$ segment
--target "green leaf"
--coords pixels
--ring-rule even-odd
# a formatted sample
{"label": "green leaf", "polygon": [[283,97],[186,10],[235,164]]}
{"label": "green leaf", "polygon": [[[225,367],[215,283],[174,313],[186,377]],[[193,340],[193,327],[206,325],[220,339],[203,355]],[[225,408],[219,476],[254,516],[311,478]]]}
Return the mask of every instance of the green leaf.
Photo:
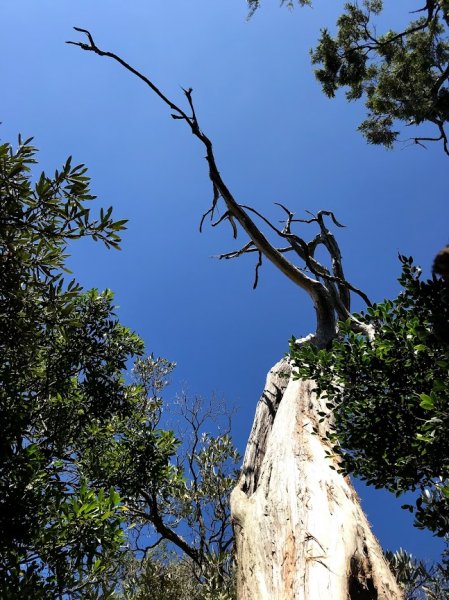
{"label": "green leaf", "polygon": [[420,406],[426,410],[430,410],[434,408],[434,399],[430,396],[424,393],[419,395],[420,400],[421,398]]}
{"label": "green leaf", "polygon": [[427,350],[427,348],[426,346],[422,344],[419,344],[415,346],[414,347],[415,352],[421,352]]}

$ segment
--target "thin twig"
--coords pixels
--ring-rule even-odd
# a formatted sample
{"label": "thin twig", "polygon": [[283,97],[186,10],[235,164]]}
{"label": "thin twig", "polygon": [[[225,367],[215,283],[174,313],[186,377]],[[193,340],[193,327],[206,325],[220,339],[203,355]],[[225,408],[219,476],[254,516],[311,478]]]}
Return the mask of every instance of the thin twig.
{"label": "thin twig", "polygon": [[259,276],[259,269],[262,265],[262,254],[259,250],[258,257],[258,261],[255,268],[255,277],[253,287],[253,289],[256,289],[258,284]]}

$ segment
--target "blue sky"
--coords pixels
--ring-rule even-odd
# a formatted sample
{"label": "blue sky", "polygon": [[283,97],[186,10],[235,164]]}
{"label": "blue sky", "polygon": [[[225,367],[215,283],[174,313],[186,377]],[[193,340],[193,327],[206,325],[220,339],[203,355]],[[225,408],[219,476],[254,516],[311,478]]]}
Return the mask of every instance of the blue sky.
{"label": "blue sky", "polygon": [[[277,220],[276,202],[282,202],[301,215],[304,210],[332,209],[347,228],[337,231],[348,278],[376,301],[398,292],[398,252],[413,256],[428,275],[434,254],[448,241],[449,208],[446,190],[448,160],[438,145],[427,150],[402,144],[394,152],[369,146],[355,130],[363,115],[363,106],[325,98],[314,79],[308,53],[318,36],[320,27],[333,25],[342,5],[317,0],[313,9],[280,10],[277,0],[267,0],[249,23],[244,0],[134,0],[130,2],[115,0],[3,0],[0,8],[1,140],[14,141],[19,133],[33,135],[40,152],[40,166],[51,173],[70,155],[88,166],[99,205],[113,205],[116,217],[131,219],[119,254],[84,242],[72,248],[71,268],[85,287],[111,288],[115,292],[121,321],[142,335],[149,351],[178,362],[172,393],[184,386],[191,392],[207,396],[214,392],[239,408],[234,424],[234,440],[243,451],[267,370],[286,352],[289,337],[307,335],[315,326],[310,300],[267,264],[261,270],[259,288],[253,292],[254,256],[220,263],[211,256],[240,247],[246,240],[233,241],[227,227],[197,231],[201,215],[209,206],[211,195],[203,149],[182,123],[172,120],[166,108],[144,86],[113,63],[64,44],[65,40],[80,39],[73,26],[89,28],[102,48],[114,51],[152,78],[174,101],[183,102],[181,86],[192,87],[198,115],[204,131],[212,138],[220,171],[236,198]],[[383,546],[392,549],[402,546],[422,558],[437,558],[441,545],[428,534],[412,529],[410,517],[388,493],[359,488],[366,512]]]}

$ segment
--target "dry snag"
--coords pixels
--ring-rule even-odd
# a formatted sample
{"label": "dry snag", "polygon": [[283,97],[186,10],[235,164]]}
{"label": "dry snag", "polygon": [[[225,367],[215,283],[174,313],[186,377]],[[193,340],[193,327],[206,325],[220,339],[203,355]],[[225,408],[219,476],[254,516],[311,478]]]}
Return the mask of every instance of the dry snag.
{"label": "dry snag", "polygon": [[[239,250],[220,255],[219,258],[228,259],[252,252],[258,253],[255,282],[257,286],[259,268],[262,262],[262,256],[267,259],[294,283],[306,291],[313,301],[317,316],[316,334],[314,340],[317,345],[324,346],[335,336],[336,319],[353,319],[355,327],[364,328],[350,313],[350,292],[358,293],[369,305],[369,301],[365,294],[350,284],[344,276],[340,251],[334,236],[325,224],[325,217],[329,217],[337,227],[342,227],[331,211],[321,211],[316,215],[311,214],[309,219],[295,219],[293,213],[281,204],[277,203],[286,216],[283,229],[275,226],[255,209],[238,203],[224,182],[217,167],[211,140],[201,129],[195,109],[192,96],[193,88],[183,89],[188,106],[188,113],[172,101],[148,78],[114,53],[102,50],[96,44],[90,32],[80,28],[74,29],[85,34],[89,42],[66,42],[82,49],[114,60],[145,83],[170,109],[172,118],[183,121],[187,124],[193,134],[205,147],[210,179],[212,184],[213,196],[210,208],[201,216],[200,231],[208,216],[214,227],[226,221],[231,225],[234,239],[237,238],[239,225],[249,237],[249,241]],[[319,230],[309,243],[291,230],[294,223],[317,223]],[[252,218],[251,214],[263,222],[282,240],[283,246],[279,247],[272,244]],[[331,260],[331,270],[320,263],[314,256],[319,245],[325,247]],[[285,253],[292,253],[304,263],[301,267],[286,258]],[[225,206],[224,214],[215,220],[221,198]]]}
{"label": "dry snag", "polygon": [[[344,600],[360,598],[383,600],[402,599],[402,593],[388,567],[380,547],[372,533],[351,484],[336,469],[323,436],[312,435],[314,430],[324,427],[317,415],[327,410],[324,401],[313,394],[313,382],[294,380],[289,363],[285,358],[271,369],[258,405],[239,480],[231,498],[231,506],[237,562],[237,590],[239,600]],[[183,90],[187,105],[185,110],[168,98],[151,80],[115,54],[98,48],[89,30],[74,28],[87,37],[87,42],[67,42],[84,50],[114,60],[145,83],[170,109],[172,118],[185,122],[193,134],[204,146],[213,193],[211,205],[201,218],[200,229],[208,218],[214,227],[226,221],[230,223],[234,239],[242,229],[249,238],[239,249],[219,255],[219,259],[230,259],[254,252],[257,258],[254,287],[257,286],[262,259],[266,259],[310,296],[316,312],[316,331],[297,343],[312,343],[322,349],[335,337],[338,320],[350,320],[356,330],[369,336],[373,333],[350,312],[351,293],[358,295],[369,305],[368,297],[345,279],[339,246],[327,223],[342,227],[331,211],[324,210],[300,220],[284,204],[277,204],[285,216],[279,228],[254,208],[238,203],[222,179],[217,166],[211,141],[201,129],[194,105],[191,88]],[[313,224],[318,232],[308,241],[291,229]],[[318,260],[316,256],[319,246],[327,251],[329,266]],[[264,227],[277,239],[275,244],[260,229]],[[220,203],[225,205],[223,214],[217,218]]]}

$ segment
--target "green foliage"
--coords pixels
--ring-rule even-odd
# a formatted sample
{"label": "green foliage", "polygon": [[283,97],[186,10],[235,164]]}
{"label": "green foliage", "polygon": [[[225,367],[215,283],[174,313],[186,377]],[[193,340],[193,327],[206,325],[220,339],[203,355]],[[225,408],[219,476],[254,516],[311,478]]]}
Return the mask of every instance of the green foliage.
{"label": "green foliage", "polygon": [[[0,354],[0,421],[2,425],[0,444],[0,592],[1,598],[58,598],[68,595],[72,598],[109,597],[112,593],[125,535],[124,531],[125,507],[115,487],[93,481],[85,467],[85,458],[97,433],[113,427],[116,420],[135,419],[135,407],[139,405],[141,393],[137,387],[125,384],[122,373],[128,359],[143,352],[142,340],[118,322],[114,314],[111,293],[94,290],[84,293],[75,281],[64,283],[66,247],[69,240],[87,237],[101,241],[108,247],[117,248],[125,221],[112,221],[110,209],[100,212],[99,218],[92,218],[88,205],[94,198],[89,192],[89,180],[82,165],[72,167],[70,160],[51,178],[42,173],[34,182],[31,168],[36,162],[36,152],[29,141],[20,141],[16,151],[8,144],[0,145]],[[174,451],[173,437],[152,429],[144,444],[151,464],[147,468],[158,481],[165,480],[168,458]]]}
{"label": "green foliage", "polygon": [[339,88],[347,88],[346,97],[350,101],[364,97],[368,115],[359,128],[369,143],[391,147],[398,140],[400,123],[407,126],[419,126],[426,123],[432,125],[416,134],[413,139],[416,143],[426,140],[442,141],[445,152],[449,154],[445,126],[449,118],[449,51],[447,2],[428,0],[421,11],[424,15],[397,31],[390,29],[381,35],[377,33],[383,23],[379,18],[383,10],[383,0],[365,0],[360,4],[351,2],[345,5],[344,13],[338,18],[336,35],[331,35],[327,29],[323,29],[317,48],[312,53],[312,63],[320,66],[315,72],[326,96],[333,97]]}
{"label": "green foliage", "polygon": [[[203,591],[210,590],[217,594],[228,587],[232,577],[232,544],[233,538],[230,521],[229,495],[235,483],[236,465],[240,458],[231,441],[228,424],[214,436],[204,430],[210,421],[227,419],[226,411],[214,402],[206,406],[198,397],[191,401],[184,395],[178,397],[178,414],[165,415],[162,394],[175,364],[152,355],[135,363],[134,372],[136,394],[133,414],[115,418],[102,428],[97,428],[82,459],[84,469],[98,486],[113,486],[126,500],[127,520],[132,523],[135,539],[130,539],[131,548],[144,550],[141,539],[149,546],[159,539],[165,539],[183,555],[183,560],[188,562]],[[158,430],[163,415],[165,424],[175,421],[178,437],[183,440],[179,448],[172,432]],[[177,450],[175,460],[169,460],[175,446]]]}
{"label": "green foliage", "polygon": [[[238,455],[230,440],[228,427],[215,438],[202,431],[204,423],[215,414],[211,410],[202,413],[199,400],[190,406],[185,398],[181,402],[191,438],[175,461],[174,455],[179,444],[172,431],[159,429],[163,408],[161,395],[175,364],[153,356],[135,361],[135,382],[126,383],[123,374],[130,358],[143,353],[143,341],[115,319],[112,292],[83,291],[77,281],[64,282],[67,242],[88,236],[110,247],[117,248],[125,221],[112,221],[110,208],[93,219],[87,204],[93,200],[84,166],[72,167],[70,159],[51,179],[42,173],[33,184],[32,165],[36,163],[36,152],[29,141],[20,142],[16,152],[7,143],[0,147],[0,299],[0,382],[0,419],[3,427],[0,442],[0,594],[2,598],[106,598],[115,595],[129,545],[136,552],[140,535],[167,539],[185,553],[183,561],[170,562],[168,580],[181,579],[188,563],[191,583],[201,598],[230,598],[225,591],[232,581],[231,538],[228,502]],[[138,572],[153,572],[153,581],[163,564],[142,562]],[[186,542],[176,531],[187,526]],[[161,594],[172,594],[169,584]]]}
{"label": "green foliage", "polygon": [[[360,124],[359,129],[369,143],[391,148],[398,140],[402,128],[417,128],[412,137],[407,133],[405,140],[422,145],[428,141],[441,141],[445,154],[449,154],[446,126],[449,119],[449,4],[447,0],[426,0],[423,7],[419,5],[404,8],[405,16],[408,21],[410,13],[418,13],[420,17],[410,21],[405,27],[401,22],[395,30],[393,22],[389,28],[384,27],[384,0],[364,0],[346,3],[343,12],[337,20],[336,32],[332,34],[326,26],[322,29],[318,45],[311,53],[313,65],[318,65],[315,74],[325,94],[333,98],[340,88],[345,88],[347,101],[364,99],[368,117]],[[260,7],[260,0],[248,0],[251,15]],[[295,2],[283,0],[281,4],[292,8]],[[298,4],[309,5],[310,1],[298,0]]]}
{"label": "green foliage", "polygon": [[[251,17],[256,10],[260,8],[261,0],[247,0],[247,4],[249,9],[249,17]],[[281,6],[285,6],[291,10],[294,6],[294,0],[281,0],[280,2]],[[298,0],[298,4],[304,6],[311,5],[311,0]]]}
{"label": "green foliage", "polygon": [[131,559],[123,583],[123,597],[127,600],[145,600],[149,597],[153,600],[179,600],[184,597],[193,600],[200,600],[202,586],[194,576],[191,564],[187,560],[183,560],[173,551],[167,550],[166,546],[162,546],[148,552],[147,556],[141,560]]}
{"label": "green foliage", "polygon": [[429,566],[423,561],[419,561],[402,549],[394,553],[390,552],[386,552],[386,557],[395,575],[398,582],[403,587],[405,600],[446,600],[449,593],[449,581],[446,561],[439,565],[433,565]]}
{"label": "green foliage", "polygon": [[[179,485],[182,480],[182,475],[176,467],[171,465],[169,460],[174,453],[178,443],[172,432],[158,429],[162,401],[159,397],[146,394],[150,390],[144,385],[134,385],[127,386],[127,400],[130,410],[115,413],[110,419],[92,422],[87,433],[89,441],[81,458],[83,468],[88,475],[90,480],[95,481],[98,486],[111,487],[118,490],[122,496],[127,497],[127,512],[133,500],[139,496],[142,489],[147,493],[161,494],[165,496],[173,485]],[[156,359],[156,368],[171,369],[173,365],[164,359]],[[156,390],[160,385],[160,381],[155,381],[151,384]],[[137,360],[136,369],[144,362]],[[154,377],[158,378],[161,374],[160,370]]]}
{"label": "green foliage", "polygon": [[220,590],[211,590],[210,585],[200,581],[196,575],[195,567],[190,559],[182,558],[173,550],[169,550],[166,544],[162,543],[155,548],[150,550],[145,558],[141,560],[131,559],[127,566],[123,583],[123,600],[145,600],[149,598],[153,600],[178,600],[182,599],[197,600],[235,600],[235,581],[229,581],[227,587]]}
{"label": "green foliage", "polygon": [[[351,330],[350,323],[340,323],[340,335],[334,341],[330,351],[318,350],[311,346],[298,347],[292,342],[291,351],[299,376],[315,379],[318,393],[327,396],[327,406],[335,420],[330,426],[328,436],[335,452],[341,454],[341,467],[344,472],[352,473],[376,487],[384,487],[399,495],[405,491],[419,489],[421,493],[415,507],[405,506],[415,512],[415,525],[427,528],[441,536],[449,535],[449,449],[447,432],[449,427],[449,288],[443,280],[420,281],[420,270],[413,266],[412,259],[401,257],[403,272],[400,280],[403,290],[396,300],[375,305],[358,317],[375,329],[373,341]],[[322,413],[322,419],[328,419],[328,413]]]}

